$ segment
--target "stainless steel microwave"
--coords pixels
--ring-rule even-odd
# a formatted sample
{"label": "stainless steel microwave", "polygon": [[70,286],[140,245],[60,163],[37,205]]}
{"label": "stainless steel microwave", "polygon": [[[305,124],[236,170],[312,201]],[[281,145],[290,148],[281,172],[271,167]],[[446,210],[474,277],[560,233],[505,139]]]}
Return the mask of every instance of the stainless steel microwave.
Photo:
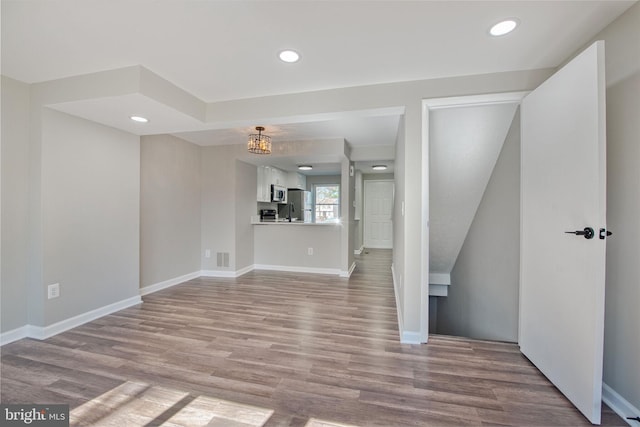
{"label": "stainless steel microwave", "polygon": [[284,203],[286,203],[287,195],[287,190],[285,187],[273,184],[271,186],[271,202]]}

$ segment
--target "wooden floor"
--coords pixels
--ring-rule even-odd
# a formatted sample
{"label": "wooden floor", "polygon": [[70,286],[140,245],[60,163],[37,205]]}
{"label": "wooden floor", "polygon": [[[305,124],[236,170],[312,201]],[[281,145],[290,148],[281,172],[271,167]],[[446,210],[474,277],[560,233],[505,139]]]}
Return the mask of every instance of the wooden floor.
{"label": "wooden floor", "polygon": [[[576,426],[589,424],[547,380],[520,354],[516,345],[431,335],[429,345],[400,345],[390,270],[390,250],[369,250],[357,258],[357,268],[349,280],[333,276],[255,271],[236,279],[200,278],[144,297],[144,303],[84,325],[44,341],[25,339],[1,347],[1,402],[6,403],[69,403],[72,425],[264,426],[390,426],[505,425]],[[626,426],[625,422],[605,407],[602,425]]]}

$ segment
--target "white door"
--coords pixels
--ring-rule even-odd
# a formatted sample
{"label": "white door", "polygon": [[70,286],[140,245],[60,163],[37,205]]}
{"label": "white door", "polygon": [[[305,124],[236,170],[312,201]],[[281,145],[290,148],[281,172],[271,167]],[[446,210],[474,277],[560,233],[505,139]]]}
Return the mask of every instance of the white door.
{"label": "white door", "polygon": [[[521,180],[521,263],[519,343],[522,351],[593,424],[600,424],[603,352],[605,255],[605,240],[600,238],[600,229],[605,227],[605,109],[604,42],[596,42],[526,97],[521,104],[522,129]],[[568,231],[584,231],[585,226],[592,228],[595,235],[590,240],[581,235],[564,233]]]}
{"label": "white door", "polygon": [[382,180],[372,181],[368,180],[364,182],[364,239],[363,237],[364,246],[368,248],[392,248],[392,220],[393,198],[394,185],[393,181],[387,180]]}

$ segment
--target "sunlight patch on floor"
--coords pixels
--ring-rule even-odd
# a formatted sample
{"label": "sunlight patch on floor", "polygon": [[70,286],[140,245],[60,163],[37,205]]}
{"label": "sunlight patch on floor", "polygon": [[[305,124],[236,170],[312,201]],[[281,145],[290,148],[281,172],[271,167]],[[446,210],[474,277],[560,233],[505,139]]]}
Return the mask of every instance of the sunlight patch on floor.
{"label": "sunlight patch on floor", "polygon": [[305,427],[358,427],[351,425],[338,423],[319,420],[312,418],[305,424]]}
{"label": "sunlight patch on floor", "polygon": [[169,427],[186,426],[238,426],[263,426],[272,414],[273,410],[242,404],[205,396],[193,396],[188,393],[162,387],[132,382],[127,382],[72,410],[70,414],[70,426],[93,425],[97,426],[152,425],[160,425]]}

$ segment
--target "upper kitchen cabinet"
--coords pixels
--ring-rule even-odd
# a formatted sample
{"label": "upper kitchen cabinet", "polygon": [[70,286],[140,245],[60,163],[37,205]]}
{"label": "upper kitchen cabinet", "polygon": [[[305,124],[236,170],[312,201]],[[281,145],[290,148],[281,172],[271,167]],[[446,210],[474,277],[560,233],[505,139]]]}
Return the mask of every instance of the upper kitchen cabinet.
{"label": "upper kitchen cabinet", "polygon": [[257,166],[257,202],[271,202],[271,185],[278,185],[286,188],[289,184],[289,174],[286,172],[271,166]]}
{"label": "upper kitchen cabinet", "polygon": [[288,184],[288,173],[279,169],[272,167],[271,166],[272,176],[272,184],[281,186],[286,187]]}
{"label": "upper kitchen cabinet", "polygon": [[271,166],[257,166],[257,202],[270,202],[271,180]]}
{"label": "upper kitchen cabinet", "polygon": [[288,177],[288,183],[287,187],[290,188],[294,188],[302,190],[306,190],[306,176],[296,172],[289,172]]}

